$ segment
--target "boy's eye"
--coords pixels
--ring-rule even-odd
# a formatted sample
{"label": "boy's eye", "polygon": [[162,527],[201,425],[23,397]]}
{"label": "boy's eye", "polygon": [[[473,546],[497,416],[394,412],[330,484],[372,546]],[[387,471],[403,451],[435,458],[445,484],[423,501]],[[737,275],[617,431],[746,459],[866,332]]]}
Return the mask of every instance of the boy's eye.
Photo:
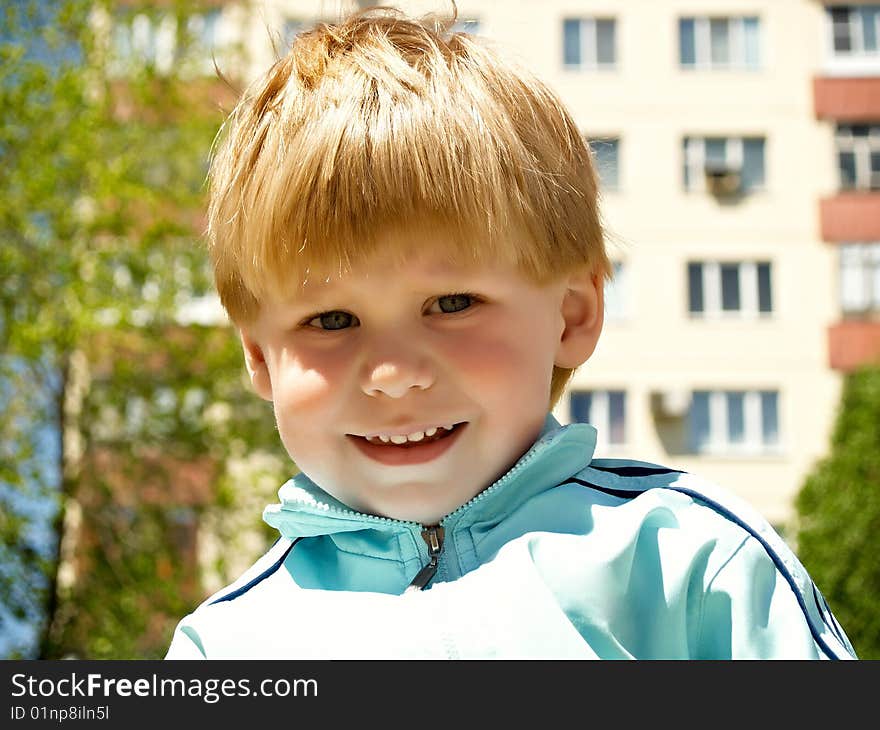
{"label": "boy's eye", "polygon": [[444,313],[455,313],[469,308],[474,302],[474,296],[464,293],[458,293],[438,297],[436,301],[436,306]]}
{"label": "boy's eye", "polygon": [[335,310],[320,314],[309,321],[308,325],[316,328],[328,330],[339,330],[359,324],[357,317],[347,312]]}

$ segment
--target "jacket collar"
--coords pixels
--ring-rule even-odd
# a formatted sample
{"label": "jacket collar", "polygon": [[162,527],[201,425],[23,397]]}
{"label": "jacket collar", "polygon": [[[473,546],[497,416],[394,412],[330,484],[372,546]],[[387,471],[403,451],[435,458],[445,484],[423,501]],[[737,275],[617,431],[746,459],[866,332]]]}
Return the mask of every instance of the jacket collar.
{"label": "jacket collar", "polygon": [[[443,519],[440,523],[447,526],[473,522],[500,521],[527,500],[557,485],[589,464],[595,447],[596,432],[593,426],[580,423],[562,427],[549,413],[539,437],[529,450],[499,479],[478,495]],[[362,513],[352,509],[320,488],[305,473],[300,473],[283,485],[278,493],[280,502],[266,507],[263,519],[288,539],[326,535],[341,537],[345,534],[363,531],[402,532],[418,535],[423,528],[419,524]]]}

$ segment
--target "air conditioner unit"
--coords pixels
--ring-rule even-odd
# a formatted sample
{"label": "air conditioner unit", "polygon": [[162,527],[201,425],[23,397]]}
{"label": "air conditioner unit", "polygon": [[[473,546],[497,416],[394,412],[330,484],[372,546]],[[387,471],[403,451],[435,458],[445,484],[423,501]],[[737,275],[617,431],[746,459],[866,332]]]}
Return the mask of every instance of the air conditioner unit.
{"label": "air conditioner unit", "polygon": [[741,173],[740,169],[724,163],[714,163],[707,162],[704,167],[704,171],[707,189],[714,195],[722,196],[734,194],[740,191],[741,181]]}
{"label": "air conditioner unit", "polygon": [[682,388],[670,388],[662,390],[651,392],[651,400],[653,409],[657,415],[663,418],[682,418],[686,416],[689,410],[691,403],[691,394],[689,390]]}

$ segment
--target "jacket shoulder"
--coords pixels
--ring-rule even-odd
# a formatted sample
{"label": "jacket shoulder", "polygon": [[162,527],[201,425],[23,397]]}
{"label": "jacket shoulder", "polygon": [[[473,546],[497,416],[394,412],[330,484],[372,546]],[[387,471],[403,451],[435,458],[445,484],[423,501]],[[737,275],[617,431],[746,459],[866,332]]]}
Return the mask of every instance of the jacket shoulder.
{"label": "jacket shoulder", "polygon": [[569,479],[591,489],[629,501],[654,490],[668,490],[688,497],[692,503],[708,510],[713,519],[719,519],[744,531],[759,543],[780,574],[792,589],[817,643],[829,658],[855,658],[854,649],[828,606],[826,601],[803,565],[791,549],[763,516],[747,502],[730,491],[692,473],[654,463],[635,460],[602,458],[592,460],[588,466]]}
{"label": "jacket shoulder", "polygon": [[233,582],[215,592],[203,601],[196,610],[218,603],[232,600],[254,588],[280,568],[291,549],[295,541],[280,536],[273,545],[249,568]]}

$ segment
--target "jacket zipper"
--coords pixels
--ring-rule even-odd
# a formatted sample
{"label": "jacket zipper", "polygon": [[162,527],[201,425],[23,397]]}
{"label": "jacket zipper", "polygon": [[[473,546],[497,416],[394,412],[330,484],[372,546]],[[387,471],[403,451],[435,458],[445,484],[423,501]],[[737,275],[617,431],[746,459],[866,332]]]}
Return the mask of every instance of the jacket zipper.
{"label": "jacket zipper", "polygon": [[[422,591],[433,578],[437,572],[440,553],[442,549],[444,536],[444,528],[441,524],[422,529],[421,534],[428,546],[429,563],[420,570],[407,587],[404,592]],[[475,503],[485,498],[487,494],[497,490],[504,483],[508,481],[529,462],[536,457],[540,440],[513,467],[491,486],[445,517],[443,523],[457,515]]]}
{"label": "jacket zipper", "polygon": [[421,535],[428,547],[429,562],[421,569],[413,579],[407,588],[405,592],[418,591],[423,590],[435,575],[437,571],[439,562],[439,556],[442,550],[444,535],[444,528],[439,525],[434,525],[426,528],[422,530]]}

